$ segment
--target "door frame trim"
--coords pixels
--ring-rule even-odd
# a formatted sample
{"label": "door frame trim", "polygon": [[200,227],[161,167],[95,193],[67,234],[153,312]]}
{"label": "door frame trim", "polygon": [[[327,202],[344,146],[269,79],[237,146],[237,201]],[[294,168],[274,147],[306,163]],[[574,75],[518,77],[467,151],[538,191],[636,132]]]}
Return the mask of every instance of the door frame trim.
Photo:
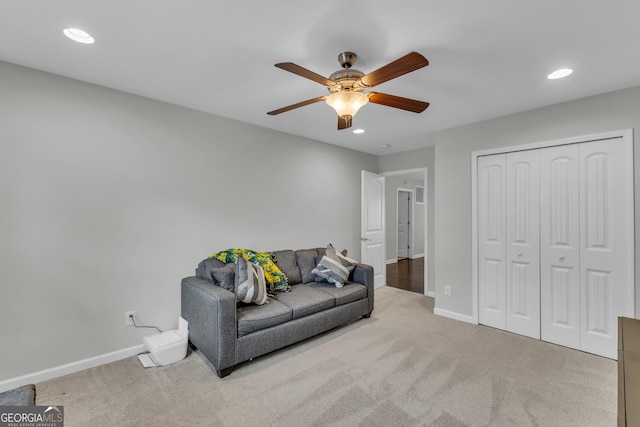
{"label": "door frame trim", "polygon": [[635,255],[634,251],[635,237],[635,232],[634,228],[635,222],[634,206],[635,202],[634,194],[633,141],[633,128],[606,132],[538,142],[475,151],[471,153],[471,186],[472,208],[472,317],[472,323],[479,324],[478,253],[478,242],[477,235],[478,231],[477,188],[477,158],[483,156],[543,148],[615,138],[621,138],[627,151],[627,160],[630,164],[631,178],[632,182],[628,189],[627,197],[634,201],[630,206],[631,210],[630,215],[631,220],[629,225],[634,238],[630,240],[629,254],[630,258],[628,276],[633,278],[632,285],[628,291],[630,303],[633,307],[632,313],[636,314],[635,301]]}

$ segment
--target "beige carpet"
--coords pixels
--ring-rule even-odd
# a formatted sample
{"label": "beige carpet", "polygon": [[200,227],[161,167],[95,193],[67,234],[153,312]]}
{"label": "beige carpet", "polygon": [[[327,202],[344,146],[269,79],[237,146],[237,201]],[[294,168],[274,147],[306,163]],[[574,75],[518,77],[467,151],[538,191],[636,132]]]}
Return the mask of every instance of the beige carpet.
{"label": "beige carpet", "polygon": [[220,380],[197,351],[172,366],[144,369],[135,357],[37,384],[37,405],[65,405],[65,426],[457,426],[616,426],[617,365],[614,361],[485,327],[467,324],[433,315],[433,299],[385,286],[376,292],[376,303],[373,316],[242,365],[227,378]]}

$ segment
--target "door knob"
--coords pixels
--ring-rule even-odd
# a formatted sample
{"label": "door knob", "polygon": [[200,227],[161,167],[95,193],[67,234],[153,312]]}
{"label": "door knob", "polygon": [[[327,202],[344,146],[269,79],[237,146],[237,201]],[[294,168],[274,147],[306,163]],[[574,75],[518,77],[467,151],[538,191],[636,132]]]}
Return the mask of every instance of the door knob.
{"label": "door knob", "polygon": [[523,255],[523,253],[522,252],[518,252],[517,255],[518,257],[522,257]]}
{"label": "door knob", "polygon": [[360,241],[369,241],[372,239],[362,237],[361,236]]}
{"label": "door knob", "polygon": [[562,254],[559,258],[559,259],[561,262],[565,260],[565,256],[563,255]]}

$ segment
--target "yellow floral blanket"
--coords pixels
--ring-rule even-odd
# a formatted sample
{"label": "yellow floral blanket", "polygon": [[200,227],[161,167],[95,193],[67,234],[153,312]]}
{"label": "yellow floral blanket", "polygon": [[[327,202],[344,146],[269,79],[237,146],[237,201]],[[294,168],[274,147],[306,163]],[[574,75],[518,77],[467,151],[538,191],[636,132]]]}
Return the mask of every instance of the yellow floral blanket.
{"label": "yellow floral blanket", "polygon": [[269,287],[269,292],[288,292],[290,288],[286,277],[274,262],[270,253],[256,251],[245,249],[241,249],[233,248],[213,254],[208,258],[214,258],[225,263],[235,263],[240,255],[249,262],[260,265],[264,269],[265,277]]}

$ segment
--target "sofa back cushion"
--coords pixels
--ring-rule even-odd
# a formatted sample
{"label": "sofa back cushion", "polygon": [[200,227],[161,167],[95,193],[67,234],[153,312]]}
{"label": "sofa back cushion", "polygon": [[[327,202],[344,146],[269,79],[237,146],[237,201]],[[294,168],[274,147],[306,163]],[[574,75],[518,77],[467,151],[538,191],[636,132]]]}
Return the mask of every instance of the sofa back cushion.
{"label": "sofa back cushion", "polygon": [[[316,276],[312,272],[326,253],[326,247],[319,248],[301,249],[296,251],[290,250],[282,250],[271,252],[274,262],[278,268],[286,277],[289,285],[316,282]],[[199,263],[196,269],[196,276],[214,283],[221,287],[223,281],[218,277],[213,277],[213,273],[218,269],[225,267],[225,263],[215,258],[207,258]],[[221,269],[219,272],[224,273]],[[342,253],[346,255],[345,251]]]}
{"label": "sofa back cushion", "polygon": [[297,263],[301,273],[302,279],[302,283],[306,283],[315,282],[315,275],[311,272],[317,265],[319,257],[317,249],[314,248],[310,249],[295,250]]}
{"label": "sofa back cushion", "polygon": [[302,283],[302,275],[296,259],[296,253],[292,250],[272,251],[272,255],[277,266],[287,278],[289,285],[294,285]]}
{"label": "sofa back cushion", "polygon": [[225,266],[226,264],[216,259],[205,259],[199,263],[196,269],[196,276],[206,280],[213,281],[212,273],[212,269],[220,268]]}
{"label": "sofa back cushion", "polygon": [[214,268],[210,268],[211,276],[213,280],[214,284],[231,292],[235,292],[236,263],[227,263],[224,267]]}

